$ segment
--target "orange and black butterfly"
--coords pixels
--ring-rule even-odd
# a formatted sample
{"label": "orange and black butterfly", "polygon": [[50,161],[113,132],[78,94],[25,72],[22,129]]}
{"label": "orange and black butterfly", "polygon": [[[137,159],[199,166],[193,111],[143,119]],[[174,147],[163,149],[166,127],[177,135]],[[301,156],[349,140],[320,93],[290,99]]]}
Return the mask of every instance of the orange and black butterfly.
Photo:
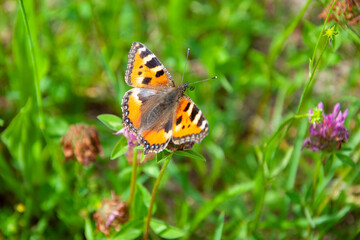
{"label": "orange and black butterfly", "polygon": [[131,47],[128,57],[128,63],[125,78],[126,83],[134,88],[126,92],[122,101],[123,121],[123,125],[129,129],[137,138],[137,140],[145,149],[144,153],[153,152],[157,153],[163,150],[171,140],[175,144],[181,144],[195,142],[200,143],[204,137],[208,134],[209,128],[208,123],[201,111],[190,98],[184,94],[189,84],[189,82],[176,87],[173,79],[170,74],[164,66],[152,52],[143,44],[138,42],[134,42]]}

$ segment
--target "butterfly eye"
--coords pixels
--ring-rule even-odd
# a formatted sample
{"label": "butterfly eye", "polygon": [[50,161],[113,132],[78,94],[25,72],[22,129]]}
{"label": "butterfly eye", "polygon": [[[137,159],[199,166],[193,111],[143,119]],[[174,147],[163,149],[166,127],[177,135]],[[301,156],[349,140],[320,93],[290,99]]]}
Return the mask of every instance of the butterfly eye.
{"label": "butterfly eye", "polygon": [[191,91],[192,91],[196,88],[194,86],[190,86],[189,89]]}

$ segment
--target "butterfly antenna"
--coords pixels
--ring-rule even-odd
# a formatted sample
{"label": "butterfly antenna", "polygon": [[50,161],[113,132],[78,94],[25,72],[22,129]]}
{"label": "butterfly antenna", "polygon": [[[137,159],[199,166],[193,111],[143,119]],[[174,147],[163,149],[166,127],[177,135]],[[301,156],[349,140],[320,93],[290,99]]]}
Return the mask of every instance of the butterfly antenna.
{"label": "butterfly antenna", "polygon": [[183,83],[184,76],[187,64],[189,56],[190,48],[188,48],[187,52],[187,56],[185,64],[182,78],[182,82],[180,83]]}
{"label": "butterfly antenna", "polygon": [[190,83],[188,84],[191,85],[197,83],[206,81],[214,79],[217,79],[217,76],[214,76],[214,77],[202,80]]}

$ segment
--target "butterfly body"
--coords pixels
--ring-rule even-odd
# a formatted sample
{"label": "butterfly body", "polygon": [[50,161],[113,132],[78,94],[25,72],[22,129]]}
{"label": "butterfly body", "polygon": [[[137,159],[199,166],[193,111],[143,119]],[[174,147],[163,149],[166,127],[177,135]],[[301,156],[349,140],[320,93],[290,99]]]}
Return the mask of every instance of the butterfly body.
{"label": "butterfly body", "polygon": [[126,92],[122,100],[123,124],[126,127],[136,136],[138,141],[145,149],[144,153],[153,152],[159,152],[163,150],[171,140],[176,144],[181,144],[189,142],[200,142],[208,133],[208,124],[202,113],[189,97],[184,94],[189,84],[185,83],[176,87],[170,74],[153,53],[142,44],[134,41],[129,53],[129,61],[125,77],[127,84],[135,87]]}

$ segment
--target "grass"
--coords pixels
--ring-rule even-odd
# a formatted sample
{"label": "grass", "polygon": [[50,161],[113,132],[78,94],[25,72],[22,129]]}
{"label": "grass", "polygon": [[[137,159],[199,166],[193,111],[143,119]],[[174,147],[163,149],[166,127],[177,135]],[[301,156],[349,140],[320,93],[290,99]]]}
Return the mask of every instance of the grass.
{"label": "grass", "polygon": [[[110,199],[112,191],[130,204],[130,219],[117,230],[111,226],[110,235],[111,239],[142,239],[148,222],[150,239],[357,239],[360,233],[358,189],[360,128],[359,124],[360,32],[359,23],[352,25],[341,16],[335,22],[330,7],[337,7],[336,2],[326,1],[210,1],[206,2],[177,0],[136,2],[132,1],[11,1],[5,0],[0,5],[0,185],[0,239],[106,239],[105,235],[97,230],[93,216],[104,199]],[[186,59],[186,49],[191,48],[184,81],[194,82],[217,75],[217,79],[194,85],[196,90],[186,92],[202,111],[209,122],[210,134],[190,151],[163,152],[154,159],[139,166],[129,164],[126,157],[126,139],[113,133],[121,128],[121,99],[129,88],[124,81],[128,51],[133,41],[142,42],[154,52],[170,72],[178,85],[180,84]],[[341,103],[341,110],[350,109],[344,125],[350,130],[349,140],[338,150],[313,152],[309,149],[302,149],[304,139],[309,136],[308,109],[316,106],[320,102],[324,103],[326,113],[330,113],[337,102]],[[104,154],[86,168],[75,160],[65,161],[60,142],[71,124],[85,123],[97,127]],[[338,33],[331,42],[323,33],[334,25]],[[317,17],[326,7],[329,11],[329,22]]]}

